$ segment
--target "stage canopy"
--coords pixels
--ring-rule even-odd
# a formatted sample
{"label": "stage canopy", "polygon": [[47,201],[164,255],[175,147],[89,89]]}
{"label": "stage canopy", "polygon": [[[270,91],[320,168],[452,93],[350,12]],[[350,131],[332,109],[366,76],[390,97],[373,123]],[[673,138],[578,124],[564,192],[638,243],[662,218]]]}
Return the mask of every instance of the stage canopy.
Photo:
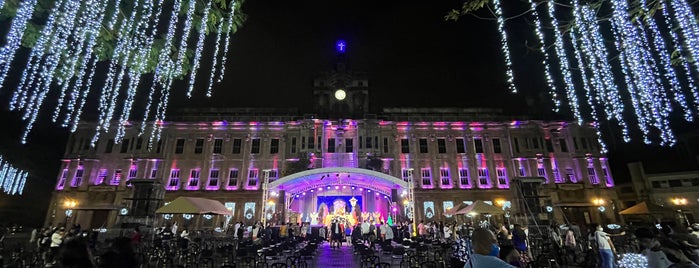
{"label": "stage canopy", "polygon": [[468,214],[484,214],[499,215],[503,215],[506,213],[502,209],[496,206],[488,204],[481,200],[477,200],[472,204],[456,212],[455,215]]}
{"label": "stage canopy", "polygon": [[156,210],[156,214],[205,214],[228,215],[233,215],[220,201],[203,198],[191,197],[178,197],[166,205]]}
{"label": "stage canopy", "polygon": [[407,189],[408,183],[400,179],[383,173],[361,168],[334,167],[332,168],[322,168],[312,169],[286,176],[268,184],[268,189],[273,190],[283,190],[291,194],[297,194],[303,192],[328,186],[354,186],[375,191],[390,196],[392,189]]}
{"label": "stage canopy", "polygon": [[658,214],[662,214],[667,213],[672,211],[671,209],[643,201],[633,206],[619,212],[620,215],[641,215]]}
{"label": "stage canopy", "polygon": [[469,206],[462,202],[459,202],[454,206],[448,209],[443,213],[446,215],[458,215],[457,212]]}

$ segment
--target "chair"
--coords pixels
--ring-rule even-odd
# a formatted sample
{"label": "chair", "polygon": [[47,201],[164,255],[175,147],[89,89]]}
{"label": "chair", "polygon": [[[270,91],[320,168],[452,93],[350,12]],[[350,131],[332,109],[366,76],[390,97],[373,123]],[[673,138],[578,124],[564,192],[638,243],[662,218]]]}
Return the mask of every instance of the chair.
{"label": "chair", "polygon": [[375,268],[391,268],[391,263],[387,263],[383,262],[382,263],[376,264]]}
{"label": "chair", "polygon": [[285,263],[273,263],[271,266],[271,268],[286,268],[289,266]]}
{"label": "chair", "polygon": [[288,267],[297,268],[305,268],[308,266],[304,259],[299,255],[295,256],[290,256],[286,258],[286,263]]}
{"label": "chair", "polygon": [[393,264],[395,260],[400,260],[402,264],[404,253],[405,255],[405,250],[403,247],[399,246],[395,247],[394,247],[391,253],[391,264]]}
{"label": "chair", "polygon": [[365,267],[369,268],[373,267],[379,263],[380,261],[380,260],[379,256],[371,255],[369,256],[362,256],[361,265],[361,267]]}

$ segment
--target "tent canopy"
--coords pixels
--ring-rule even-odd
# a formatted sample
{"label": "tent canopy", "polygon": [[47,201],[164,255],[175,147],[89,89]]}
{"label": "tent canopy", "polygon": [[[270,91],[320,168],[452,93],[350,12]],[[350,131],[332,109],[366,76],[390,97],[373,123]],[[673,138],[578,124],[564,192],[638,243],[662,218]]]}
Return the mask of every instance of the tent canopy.
{"label": "tent canopy", "polygon": [[666,213],[672,211],[671,209],[643,201],[633,206],[619,212],[619,214],[624,215],[640,215],[655,214],[659,214]]}
{"label": "tent canopy", "polygon": [[466,214],[485,214],[500,215],[504,215],[505,213],[503,210],[496,206],[488,204],[481,200],[477,200],[472,204],[456,212],[455,215]]}
{"label": "tent canopy", "polygon": [[178,197],[166,205],[156,210],[156,214],[205,214],[228,215],[233,215],[220,201],[203,198],[191,197]]}
{"label": "tent canopy", "polygon": [[455,213],[467,207],[467,206],[465,203],[461,202],[448,209],[443,213],[446,215],[459,215]]}

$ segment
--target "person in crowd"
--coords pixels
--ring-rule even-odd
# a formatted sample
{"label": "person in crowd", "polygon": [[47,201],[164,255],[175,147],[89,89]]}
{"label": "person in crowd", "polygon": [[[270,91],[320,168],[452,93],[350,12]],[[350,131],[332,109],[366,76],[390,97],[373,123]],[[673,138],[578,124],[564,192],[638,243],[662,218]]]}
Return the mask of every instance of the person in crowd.
{"label": "person in crowd", "polygon": [[394,234],[393,229],[388,223],[385,223],[386,229],[385,237],[385,241],[390,245],[394,238]]}
{"label": "person in crowd", "polygon": [[330,244],[331,242],[331,248],[340,248],[341,246],[341,242],[343,230],[342,229],[340,223],[335,220],[334,219],[331,223],[330,229],[331,235],[331,239]]}
{"label": "person in crowd", "polygon": [[51,263],[55,263],[58,256],[59,251],[64,239],[65,235],[65,227],[61,227],[57,230],[51,235],[50,252],[51,259]]}
{"label": "person in crowd", "polygon": [[370,226],[367,220],[364,220],[362,224],[361,225],[361,231],[362,237],[366,244],[367,241],[368,243],[369,237]]}
{"label": "person in crowd", "polygon": [[499,257],[501,259],[507,263],[515,267],[522,268],[526,267],[522,264],[521,260],[521,256],[517,250],[511,245],[504,245],[506,246],[502,246],[500,250]]}
{"label": "person in crowd", "polygon": [[139,228],[137,227],[135,227],[133,233],[131,237],[131,240],[133,244],[134,248],[138,248],[141,244],[142,239],[142,235]]}
{"label": "person in crowd", "polygon": [[176,235],[178,230],[178,227],[177,222],[174,222],[171,228],[171,231],[173,235]]}
{"label": "person in crowd", "polygon": [[442,227],[443,238],[448,241],[451,239],[452,230],[450,224],[447,224]]}
{"label": "person in crowd", "polygon": [[474,230],[471,236],[471,240],[473,247],[473,253],[467,262],[465,263],[464,268],[508,268],[513,268],[516,267],[509,264],[498,257],[500,253],[500,247],[498,246],[496,237],[490,230],[483,228],[479,228]]}
{"label": "person in crowd", "polygon": [[573,230],[570,225],[569,227],[565,232],[564,246],[565,254],[566,259],[568,263],[572,263],[573,264],[577,263],[577,242],[575,236],[574,230]]}
{"label": "person in crowd", "polygon": [[92,254],[87,242],[84,238],[79,238],[69,241],[65,242],[62,247],[60,259],[61,266],[64,268],[90,268],[95,267]]}
{"label": "person in crowd", "polygon": [[502,246],[512,245],[512,234],[510,234],[510,232],[507,228],[507,226],[503,224],[499,230],[497,234],[498,243]]}
{"label": "person in crowd", "polygon": [[115,239],[114,239],[109,248],[105,253],[101,255],[99,266],[101,268],[126,268],[139,267],[139,263],[137,258],[136,258],[132,244],[129,238],[125,237],[120,237]]}
{"label": "person in crowd", "polygon": [[238,236],[239,235],[238,230],[241,228],[242,222],[238,221],[239,222],[236,222],[233,229],[233,233],[234,239],[236,239],[243,238]]}
{"label": "person in crowd", "polygon": [[418,235],[419,237],[424,238],[424,236],[426,236],[425,226],[424,221],[420,221],[420,222],[417,227]]}
{"label": "person in crowd", "polygon": [[675,264],[668,258],[668,257],[663,250],[663,248],[659,241],[656,239],[656,235],[648,228],[638,228],[635,232],[636,237],[638,238],[640,243],[643,248],[641,252],[647,259],[649,268],[667,268]]}
{"label": "person in crowd", "polygon": [[601,268],[614,268],[614,263],[616,251],[614,247],[613,243],[611,239],[612,236],[621,236],[625,235],[625,231],[619,234],[611,234],[604,232],[602,225],[596,225],[595,231],[593,235],[594,236],[594,240],[597,244],[599,252],[600,260],[600,264]]}
{"label": "person in crowd", "polygon": [[380,241],[385,241],[386,231],[387,226],[384,222],[380,222],[379,229],[379,237]]}

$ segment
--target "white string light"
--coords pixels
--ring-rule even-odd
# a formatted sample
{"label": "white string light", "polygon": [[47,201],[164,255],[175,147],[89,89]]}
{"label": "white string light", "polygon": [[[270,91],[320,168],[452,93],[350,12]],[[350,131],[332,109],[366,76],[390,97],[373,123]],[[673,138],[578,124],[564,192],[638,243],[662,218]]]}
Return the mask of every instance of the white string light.
{"label": "white string light", "polygon": [[189,88],[187,92],[187,96],[190,97],[192,92],[194,88],[195,81],[199,67],[205,40],[206,25],[207,25],[209,11],[212,3],[211,4],[211,0],[207,2],[207,5],[203,13],[199,31],[199,35],[196,47],[193,66],[192,70],[190,71]]}
{"label": "white string light", "polygon": [[535,27],[535,31],[539,45],[539,50],[544,56],[542,63],[544,66],[544,74],[549,91],[551,97],[554,104],[553,111],[558,112],[560,108],[560,101],[557,92],[557,90],[551,75],[549,63],[549,55],[546,49],[545,40],[542,30],[541,21],[540,21],[538,13],[536,9],[537,5],[533,0],[529,0],[530,7],[534,18]]}
{"label": "white string light", "polygon": [[209,82],[206,94],[207,98],[212,96],[212,88],[216,74],[217,67],[217,61],[220,48],[220,44],[224,22],[223,18],[221,18],[218,25],[217,30],[217,37],[215,43],[215,50],[212,59],[213,61],[210,75],[209,80]]}
{"label": "white string light", "polygon": [[504,28],[505,24],[505,20],[503,16],[502,8],[500,0],[493,0],[494,7],[497,20],[498,27],[501,37],[501,46],[503,53],[505,61],[506,69],[506,73],[508,86],[512,93],[517,93],[517,88],[514,83],[514,76],[512,68],[512,64],[510,54],[509,45],[507,39],[507,33]]}
{"label": "white string light", "polygon": [[[0,86],[4,84],[4,81],[8,73],[17,50],[20,47],[22,38],[23,38],[28,21],[31,19],[37,4],[37,0],[28,0],[22,2],[16,14],[15,18],[13,18],[10,28],[10,32],[6,35],[6,43],[0,50]],[[0,10],[4,2],[4,1],[0,1]]]}
{"label": "white string light", "polygon": [[235,12],[236,3],[232,0],[229,5],[231,9],[228,14],[227,24],[227,28],[225,32],[228,33],[224,42],[224,51],[222,57],[221,64],[221,68],[217,82],[221,82],[223,80],[226,68],[227,60],[227,56],[229,49],[230,43],[230,39],[232,35],[233,31],[233,20]]}
{"label": "white string light", "polygon": [[12,166],[9,162],[5,161],[0,154],[0,188],[5,194],[14,195],[18,194],[22,195],[28,174],[28,172],[19,169]]}

